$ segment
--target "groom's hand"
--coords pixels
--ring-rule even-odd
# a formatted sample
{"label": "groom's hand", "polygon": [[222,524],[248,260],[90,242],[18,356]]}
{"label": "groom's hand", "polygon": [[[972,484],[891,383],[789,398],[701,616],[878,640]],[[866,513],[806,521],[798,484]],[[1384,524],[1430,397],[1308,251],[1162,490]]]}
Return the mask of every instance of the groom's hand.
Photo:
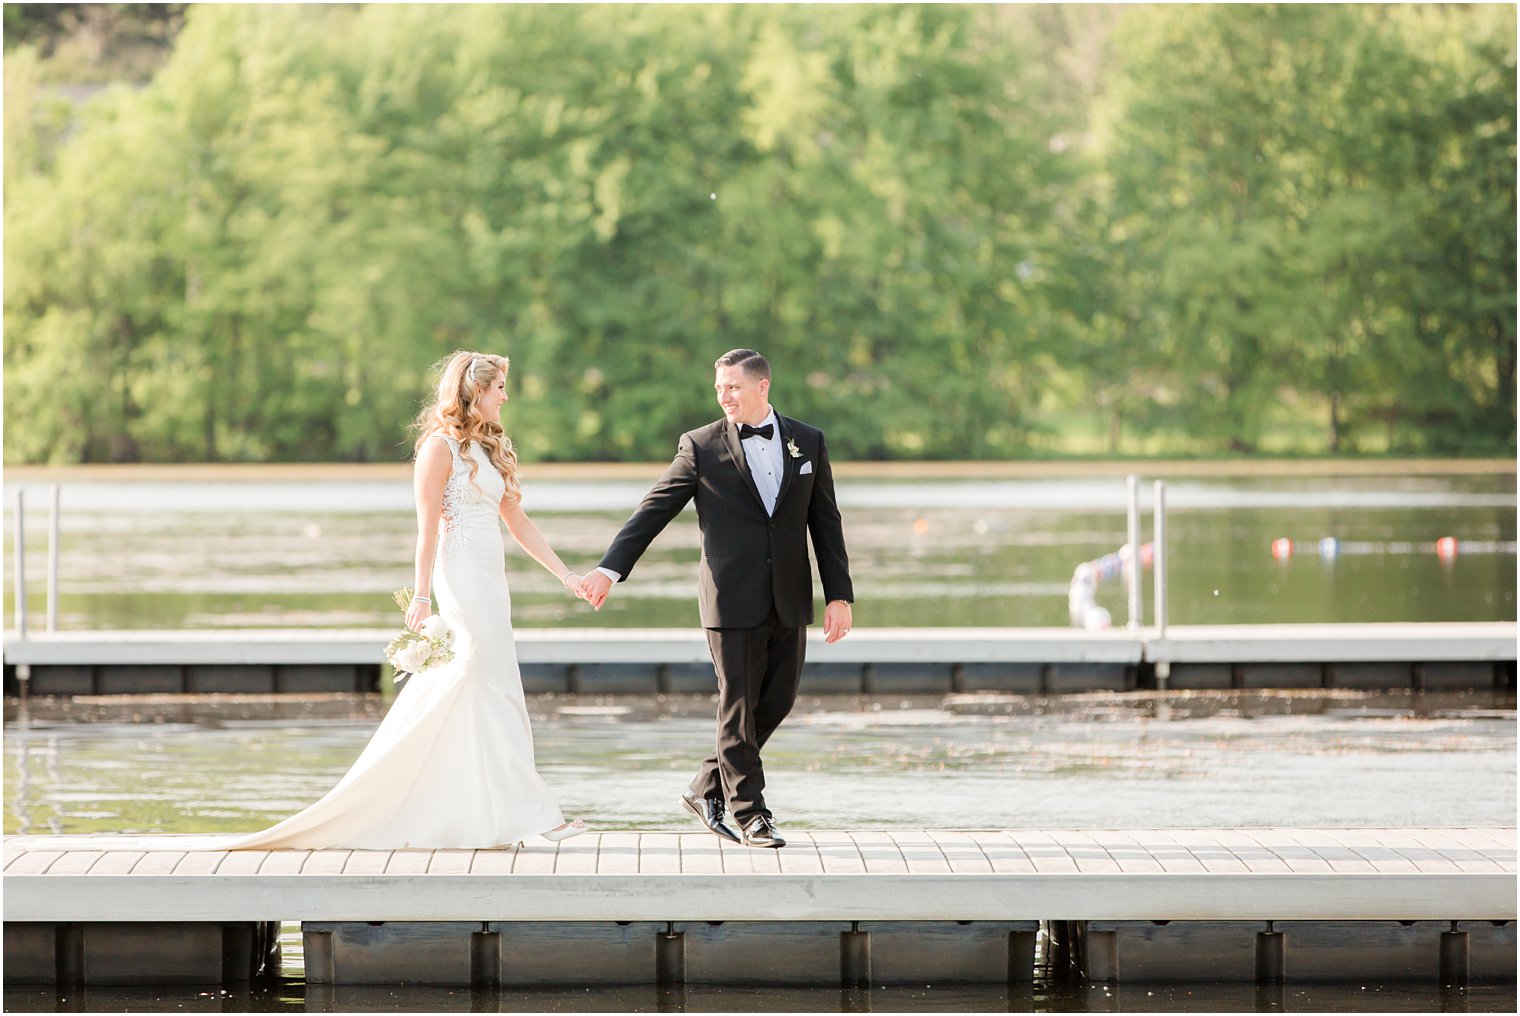
{"label": "groom's hand", "polygon": [[832,644],[842,638],[849,633],[852,627],[852,609],[849,602],[842,600],[833,600],[826,605],[824,617],[824,629],[826,636],[826,643]]}
{"label": "groom's hand", "polygon": [[612,580],[599,571],[593,570],[583,577],[580,588],[583,596],[595,609],[600,610],[606,599],[612,586]]}

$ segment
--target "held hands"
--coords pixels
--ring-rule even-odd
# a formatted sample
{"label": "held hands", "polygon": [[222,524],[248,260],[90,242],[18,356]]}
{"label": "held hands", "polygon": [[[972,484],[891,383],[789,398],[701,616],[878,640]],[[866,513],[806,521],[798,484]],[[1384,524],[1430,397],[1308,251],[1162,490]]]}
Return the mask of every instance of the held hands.
{"label": "held hands", "polygon": [[842,600],[834,600],[826,604],[824,615],[824,629],[826,636],[826,643],[831,644],[848,635],[852,627],[852,609],[849,602]]}
{"label": "held hands", "polygon": [[581,599],[587,599],[583,586],[584,582],[583,577],[572,571],[568,571],[561,580],[563,586],[572,594]]}
{"label": "held hands", "polygon": [[581,579],[578,594],[599,611],[605,602],[613,584],[611,579],[599,571],[592,571]]}

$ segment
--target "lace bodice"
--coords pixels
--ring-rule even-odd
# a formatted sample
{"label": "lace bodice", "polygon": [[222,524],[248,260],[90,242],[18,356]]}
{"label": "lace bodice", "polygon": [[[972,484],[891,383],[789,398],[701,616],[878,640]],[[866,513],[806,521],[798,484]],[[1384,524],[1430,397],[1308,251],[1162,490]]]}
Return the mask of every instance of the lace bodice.
{"label": "lace bodice", "polygon": [[499,537],[498,508],[505,491],[505,482],[478,444],[472,444],[467,454],[477,463],[474,481],[470,475],[470,464],[454,438],[443,435],[450,449],[452,461],[451,472],[444,489],[442,518],[440,522],[445,551],[452,554],[467,548],[482,531]]}

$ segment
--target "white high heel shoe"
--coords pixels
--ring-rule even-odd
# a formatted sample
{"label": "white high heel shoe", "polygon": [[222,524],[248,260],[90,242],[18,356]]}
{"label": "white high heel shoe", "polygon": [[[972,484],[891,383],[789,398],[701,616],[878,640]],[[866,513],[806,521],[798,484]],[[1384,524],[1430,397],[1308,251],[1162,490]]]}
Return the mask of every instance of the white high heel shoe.
{"label": "white high heel shoe", "polygon": [[544,838],[552,842],[559,842],[587,832],[591,829],[583,820],[576,818],[559,827],[552,829],[541,834]]}

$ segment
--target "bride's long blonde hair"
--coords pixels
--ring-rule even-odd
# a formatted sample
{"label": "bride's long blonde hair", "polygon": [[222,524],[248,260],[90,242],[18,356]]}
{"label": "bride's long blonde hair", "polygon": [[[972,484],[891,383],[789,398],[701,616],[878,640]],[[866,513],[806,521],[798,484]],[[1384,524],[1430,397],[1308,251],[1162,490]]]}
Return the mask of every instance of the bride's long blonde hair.
{"label": "bride's long blonde hair", "polygon": [[486,419],[478,407],[480,397],[491,390],[499,378],[508,375],[509,361],[506,357],[460,350],[433,366],[440,376],[433,400],[417,416],[412,427],[419,432],[414,448],[414,457],[425,441],[437,433],[458,440],[461,454],[469,465],[472,483],[478,470],[478,461],[467,453],[472,444],[479,444],[506,484],[505,499],[510,507],[521,501],[517,456],[513,444],[500,424]]}

